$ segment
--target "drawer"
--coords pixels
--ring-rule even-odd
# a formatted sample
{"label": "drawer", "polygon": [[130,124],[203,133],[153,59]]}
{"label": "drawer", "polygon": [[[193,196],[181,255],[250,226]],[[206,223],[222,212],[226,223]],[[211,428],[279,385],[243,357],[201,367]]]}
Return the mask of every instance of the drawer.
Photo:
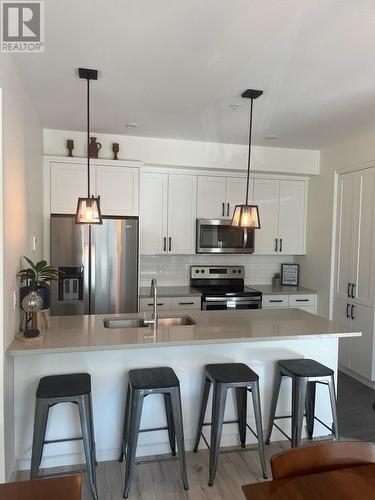
{"label": "drawer", "polygon": [[171,310],[200,310],[201,308],[201,297],[199,296],[188,296],[186,297],[171,297]]}
{"label": "drawer", "polygon": [[[157,310],[160,311],[167,311],[171,309],[171,301],[170,297],[160,297],[157,301]],[[140,298],[139,306],[140,312],[151,311],[153,310],[153,300],[150,296],[150,298]]]}
{"label": "drawer", "polygon": [[288,295],[263,295],[262,298],[262,308],[279,308],[288,307],[289,303],[288,302]]}
{"label": "drawer", "polygon": [[315,306],[316,300],[316,294],[292,294],[294,295],[289,295],[289,307],[300,307],[311,306]]}

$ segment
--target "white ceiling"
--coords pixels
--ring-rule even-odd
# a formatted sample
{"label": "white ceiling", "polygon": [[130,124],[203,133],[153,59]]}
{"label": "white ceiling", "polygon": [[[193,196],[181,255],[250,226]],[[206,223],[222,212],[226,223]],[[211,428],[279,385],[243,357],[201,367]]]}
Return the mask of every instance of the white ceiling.
{"label": "white ceiling", "polygon": [[[375,128],[375,0],[46,0],[46,50],[44,54],[13,56],[32,96],[43,127],[50,128],[80,130],[85,128],[85,83],[76,76],[78,66],[100,69],[100,79],[92,84],[92,129],[101,132],[246,144],[249,102],[238,97],[245,88],[264,89],[264,95],[255,102],[255,143],[276,146],[317,148],[349,138]],[[129,129],[124,125],[130,122],[139,123],[139,128]],[[241,105],[237,111],[230,109],[233,102]],[[265,135],[276,135],[278,139],[264,140]]]}

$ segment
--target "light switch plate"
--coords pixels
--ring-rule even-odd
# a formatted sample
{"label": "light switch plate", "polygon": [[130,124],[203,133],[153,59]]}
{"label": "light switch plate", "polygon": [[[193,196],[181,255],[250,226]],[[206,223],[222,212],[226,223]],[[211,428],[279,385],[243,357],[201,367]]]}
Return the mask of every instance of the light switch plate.
{"label": "light switch plate", "polygon": [[36,236],[33,236],[32,239],[32,251],[36,251],[37,247],[37,240]]}

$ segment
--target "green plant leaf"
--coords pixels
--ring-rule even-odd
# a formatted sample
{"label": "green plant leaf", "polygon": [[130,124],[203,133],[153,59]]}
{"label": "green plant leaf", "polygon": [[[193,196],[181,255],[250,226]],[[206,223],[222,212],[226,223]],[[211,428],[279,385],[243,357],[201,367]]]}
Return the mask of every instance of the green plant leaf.
{"label": "green plant leaf", "polygon": [[25,256],[24,257],[24,258],[32,269],[35,270],[35,265],[30,259]]}

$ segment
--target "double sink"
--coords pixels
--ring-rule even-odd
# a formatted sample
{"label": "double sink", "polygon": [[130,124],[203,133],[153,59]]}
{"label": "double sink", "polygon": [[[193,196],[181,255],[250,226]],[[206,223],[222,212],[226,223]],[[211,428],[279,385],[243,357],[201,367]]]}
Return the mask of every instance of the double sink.
{"label": "double sink", "polygon": [[[115,318],[110,319],[104,319],[104,327],[109,329],[132,328],[152,328],[153,324],[144,319],[140,318],[135,319]],[[166,317],[158,318],[157,323],[157,327],[164,328],[178,326],[187,326],[197,324],[190,316],[181,316],[179,317]]]}

